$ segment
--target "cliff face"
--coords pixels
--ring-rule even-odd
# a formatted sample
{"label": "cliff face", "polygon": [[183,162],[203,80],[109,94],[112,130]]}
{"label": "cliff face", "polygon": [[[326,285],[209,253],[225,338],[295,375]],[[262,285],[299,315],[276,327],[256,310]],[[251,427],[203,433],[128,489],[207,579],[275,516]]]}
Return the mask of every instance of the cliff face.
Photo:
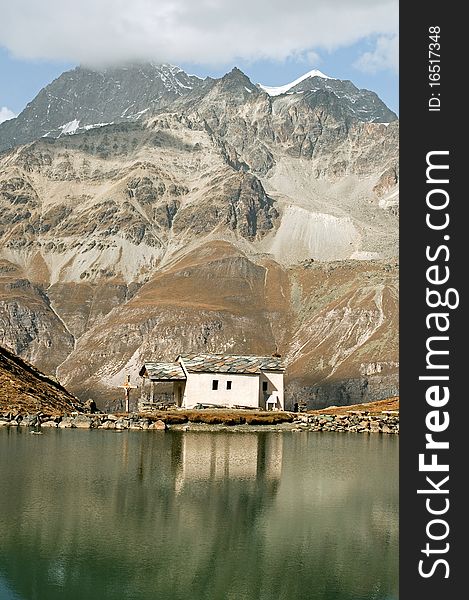
{"label": "cliff face", "polygon": [[[123,96],[107,107],[109,120],[126,103],[135,102],[139,118],[116,117],[113,124],[89,127],[86,114],[74,115],[63,102],[50,117],[41,108],[44,99],[38,95],[36,108],[46,128],[65,118],[83,123],[72,131],[51,133],[39,139],[37,123],[29,118],[30,108],[9,124],[19,136],[26,118],[32,143],[16,146],[0,127],[0,138],[12,148],[0,156],[0,341],[48,372],[57,372],[72,391],[97,400],[111,399],[126,372],[135,373],[141,361],[153,357],[172,358],[180,351],[196,350],[270,354],[277,346],[287,361],[288,392],[292,399],[307,396],[310,405],[375,399],[397,391],[397,291],[398,121],[373,94],[337,80],[327,85],[311,76],[286,94],[270,95],[236,69],[219,80],[186,80],[183,72],[175,70],[166,90],[157,103],[151,87],[136,100],[122,78]],[[98,75],[79,73],[88,82],[86,107],[114,88],[97,85]],[[73,84],[73,74],[60,83],[65,93]],[[55,81],[46,94],[55,95]]]}
{"label": "cliff face", "polygon": [[76,410],[82,410],[82,406],[79,400],[71,394],[55,380],[51,379],[23,360],[5,348],[0,346],[0,411],[18,413],[34,413],[40,411],[50,414],[68,412]]}

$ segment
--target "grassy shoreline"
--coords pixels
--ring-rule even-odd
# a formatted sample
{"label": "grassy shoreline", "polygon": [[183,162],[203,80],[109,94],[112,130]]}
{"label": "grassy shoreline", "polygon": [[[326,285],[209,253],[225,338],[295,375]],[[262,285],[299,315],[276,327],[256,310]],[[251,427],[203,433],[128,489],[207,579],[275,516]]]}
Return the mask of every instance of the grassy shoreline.
{"label": "grassy shoreline", "polygon": [[304,413],[296,413],[285,411],[260,411],[232,409],[173,410],[144,413],[117,413],[113,414],[97,413],[44,414],[40,412],[35,414],[0,414],[0,426],[13,427],[38,427],[125,430],[162,430],[169,429],[188,431],[217,431],[221,430],[244,431],[286,431],[364,431],[388,433],[399,433],[399,402],[398,397],[372,403],[338,407],[334,406]]}

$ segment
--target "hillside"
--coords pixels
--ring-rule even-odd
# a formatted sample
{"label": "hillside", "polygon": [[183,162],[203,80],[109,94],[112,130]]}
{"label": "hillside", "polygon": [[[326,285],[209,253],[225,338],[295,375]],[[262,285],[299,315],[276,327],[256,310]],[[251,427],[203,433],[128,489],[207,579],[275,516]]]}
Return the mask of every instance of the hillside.
{"label": "hillside", "polygon": [[71,394],[61,385],[56,381],[46,376],[34,367],[5,348],[0,347],[0,412],[5,413],[9,412],[16,413],[35,413],[39,411],[49,414],[68,412],[82,409],[80,401]]}

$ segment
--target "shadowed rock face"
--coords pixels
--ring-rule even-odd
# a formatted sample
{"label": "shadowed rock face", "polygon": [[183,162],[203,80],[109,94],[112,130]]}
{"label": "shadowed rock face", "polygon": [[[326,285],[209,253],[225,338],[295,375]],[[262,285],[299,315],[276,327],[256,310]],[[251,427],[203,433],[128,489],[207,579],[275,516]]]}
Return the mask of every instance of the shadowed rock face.
{"label": "shadowed rock face", "polygon": [[[50,373],[58,372],[71,390],[100,401],[112,400],[125,373],[135,373],[143,360],[157,356],[170,359],[182,351],[199,351],[270,354],[277,346],[287,361],[288,394],[294,401],[306,397],[311,406],[372,400],[397,391],[397,295],[398,123],[377,97],[346,82],[310,77],[282,95],[269,96],[236,69],[219,80],[199,80],[171,67],[146,66],[96,73],[80,69],[65,74],[45,89],[18,118],[0,125],[0,138],[7,146],[11,127],[15,140],[40,138],[39,120],[56,129],[48,136],[0,155],[0,341]],[[64,102],[45,115],[46,94],[57,94],[59,82],[65,98],[77,86],[81,88],[83,112],[72,117]],[[98,122],[115,123],[86,129],[95,102],[104,111]],[[80,121],[78,128],[58,129],[58,121]],[[135,110],[130,120],[122,107],[131,103]],[[141,77],[146,85],[136,92]]]}

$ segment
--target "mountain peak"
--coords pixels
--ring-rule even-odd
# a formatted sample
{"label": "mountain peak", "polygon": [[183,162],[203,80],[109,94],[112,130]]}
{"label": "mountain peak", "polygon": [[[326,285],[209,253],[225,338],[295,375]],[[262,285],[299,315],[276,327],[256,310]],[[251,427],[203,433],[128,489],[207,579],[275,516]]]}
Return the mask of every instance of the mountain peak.
{"label": "mountain peak", "polygon": [[247,75],[237,67],[234,67],[231,71],[224,75],[221,79],[221,81],[235,81],[242,82],[244,86],[244,84],[248,84],[254,87],[251,81]]}
{"label": "mountain peak", "polygon": [[225,90],[230,93],[240,90],[244,96],[253,92],[257,93],[259,92],[258,87],[254,85],[246,74],[237,67],[234,67],[231,71],[226,74],[218,81],[219,89]]}
{"label": "mountain peak", "polygon": [[56,138],[64,134],[77,132],[105,124],[134,121],[147,113],[165,107],[204,83],[201,78],[186,73],[179,67],[167,64],[142,63],[130,64],[106,67],[102,69],[80,66],[65,72],[44,88],[38,94],[17,117],[0,125],[0,151],[44,137]]}

